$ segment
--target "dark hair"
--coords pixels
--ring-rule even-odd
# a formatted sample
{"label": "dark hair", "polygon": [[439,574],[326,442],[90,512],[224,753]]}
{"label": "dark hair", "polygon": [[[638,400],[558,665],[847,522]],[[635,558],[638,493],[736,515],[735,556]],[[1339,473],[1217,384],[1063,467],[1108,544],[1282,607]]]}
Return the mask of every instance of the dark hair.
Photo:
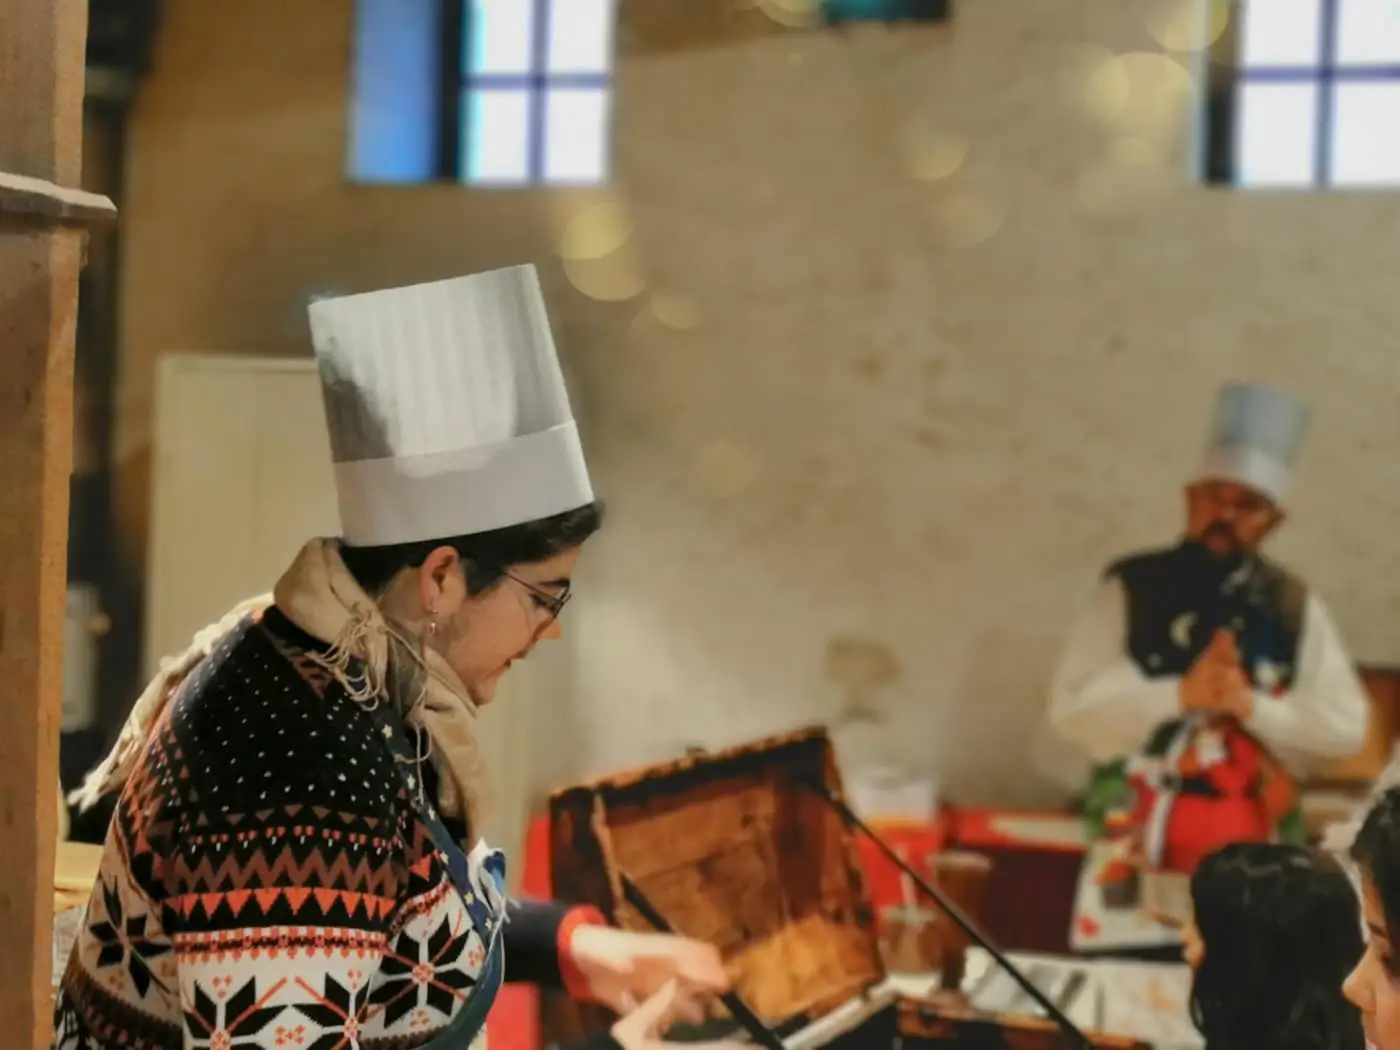
{"label": "dark hair", "polygon": [[378,596],[403,569],[419,567],[433,550],[446,546],[454,548],[463,559],[469,593],[479,594],[498,583],[510,567],[542,561],[579,546],[602,526],[603,509],[601,503],[593,502],[582,507],[542,519],[475,534],[435,540],[392,545],[356,547],[343,544],[341,552],[346,567],[367,593]]}
{"label": "dark hair", "polygon": [[1345,872],[1332,858],[1298,845],[1242,842],[1227,846],[1203,858],[1190,883],[1195,923],[1204,944],[1204,958],[1196,973],[1191,994],[1192,1020],[1205,1038],[1206,1050],[1363,1050],[1365,1042],[1359,1014],[1344,998],[1340,986],[1364,953],[1355,892]]}
{"label": "dark hair", "polygon": [[1383,792],[1367,813],[1349,851],[1379,899],[1388,931],[1400,934],[1400,785]]}

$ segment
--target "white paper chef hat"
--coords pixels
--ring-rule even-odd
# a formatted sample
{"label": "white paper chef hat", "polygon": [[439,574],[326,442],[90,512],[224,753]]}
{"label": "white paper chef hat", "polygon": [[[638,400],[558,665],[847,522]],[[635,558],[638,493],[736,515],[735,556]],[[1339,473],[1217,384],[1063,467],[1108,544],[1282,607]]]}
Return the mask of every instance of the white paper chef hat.
{"label": "white paper chef hat", "polygon": [[386,545],[469,535],[548,517],[592,503],[593,492],[534,266],[519,266],[450,280],[315,301],[308,308],[313,345],[320,369],[344,539],[356,546]]}
{"label": "white paper chef hat", "polygon": [[1199,478],[1229,480],[1248,486],[1278,503],[1283,501],[1291,481],[1292,469],[1308,425],[1309,411],[1300,401],[1280,391],[1242,383],[1230,383],[1221,388],[1211,434],[1199,474]]}

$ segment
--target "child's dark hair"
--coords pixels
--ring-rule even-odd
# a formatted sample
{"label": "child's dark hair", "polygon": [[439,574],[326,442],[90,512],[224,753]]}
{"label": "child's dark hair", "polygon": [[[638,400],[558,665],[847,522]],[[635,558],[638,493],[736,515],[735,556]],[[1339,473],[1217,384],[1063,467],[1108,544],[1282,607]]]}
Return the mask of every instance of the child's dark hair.
{"label": "child's dark hair", "polygon": [[601,503],[593,502],[579,508],[539,520],[467,536],[394,545],[367,547],[342,546],[341,553],[347,569],[369,595],[379,595],[402,569],[420,567],[431,551],[444,546],[454,547],[464,562],[468,589],[473,595],[483,592],[502,580],[505,571],[514,566],[543,561],[580,545],[601,527],[603,512]]}
{"label": "child's dark hair", "polygon": [[1190,882],[1195,924],[1204,945],[1204,957],[1196,972],[1191,997],[1192,1019],[1204,1037],[1207,1050],[1364,1050],[1365,1042],[1359,1014],[1342,994],[1342,983],[1364,954],[1356,894],[1345,872],[1332,858],[1298,845],[1243,842],[1227,846],[1204,858]]}
{"label": "child's dark hair", "polygon": [[1387,929],[1393,938],[1400,930],[1400,787],[1392,787],[1380,795],[1366,815],[1351,847],[1351,855],[1374,890],[1383,911]]}

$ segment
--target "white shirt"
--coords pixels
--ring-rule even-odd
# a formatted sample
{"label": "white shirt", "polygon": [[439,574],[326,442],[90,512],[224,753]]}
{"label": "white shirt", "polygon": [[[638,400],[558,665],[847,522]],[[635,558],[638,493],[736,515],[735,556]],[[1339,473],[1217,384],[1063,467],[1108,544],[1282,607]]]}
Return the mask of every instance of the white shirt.
{"label": "white shirt", "polygon": [[[1146,677],[1126,651],[1126,595],[1119,580],[1105,579],[1074,624],[1052,680],[1048,716],[1050,729],[1094,763],[1110,762],[1138,751],[1158,725],[1180,715],[1179,676]],[[1304,611],[1297,663],[1292,688],[1280,695],[1257,692],[1246,728],[1272,749],[1290,770],[1298,775],[1319,761],[1348,757],[1358,752],[1364,744],[1368,707],[1367,697],[1334,623],[1322,602],[1309,591]]]}

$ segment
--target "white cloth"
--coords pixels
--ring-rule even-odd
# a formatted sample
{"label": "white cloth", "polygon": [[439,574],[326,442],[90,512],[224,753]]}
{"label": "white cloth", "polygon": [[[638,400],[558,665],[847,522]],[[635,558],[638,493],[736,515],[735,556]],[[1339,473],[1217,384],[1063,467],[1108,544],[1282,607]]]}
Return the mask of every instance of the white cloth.
{"label": "white cloth", "polygon": [[[1139,750],[1153,729],[1180,713],[1179,677],[1147,678],[1126,651],[1126,596],[1121,584],[1112,578],[1103,582],[1074,624],[1052,680],[1048,716],[1049,729],[1093,763],[1111,762]],[[1318,761],[1347,757],[1359,751],[1365,740],[1368,706],[1365,691],[1340,636],[1323,602],[1309,591],[1304,612],[1296,671],[1291,689],[1281,695],[1258,694],[1247,728],[1269,746],[1293,773],[1304,773]]]}
{"label": "white cloth", "polygon": [[344,539],[357,546],[397,544],[475,534],[540,519],[588,505],[594,497],[536,272],[533,266],[518,266],[455,279],[315,301],[308,308],[312,339],[320,370]]}

